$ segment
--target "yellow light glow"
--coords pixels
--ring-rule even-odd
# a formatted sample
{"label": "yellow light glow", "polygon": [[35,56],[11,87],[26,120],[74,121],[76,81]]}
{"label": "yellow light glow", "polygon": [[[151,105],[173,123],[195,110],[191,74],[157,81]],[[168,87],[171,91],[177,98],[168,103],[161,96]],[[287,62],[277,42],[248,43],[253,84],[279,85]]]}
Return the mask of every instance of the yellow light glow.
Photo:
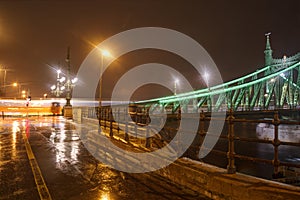
{"label": "yellow light glow", "polygon": [[103,193],[105,194],[102,194],[99,200],[110,200],[108,193]]}
{"label": "yellow light glow", "polygon": [[18,86],[18,83],[14,82],[16,83],[13,83],[14,88],[15,87]]}
{"label": "yellow light glow", "polygon": [[109,51],[107,50],[101,50],[102,56],[107,57],[111,57],[111,55]]}

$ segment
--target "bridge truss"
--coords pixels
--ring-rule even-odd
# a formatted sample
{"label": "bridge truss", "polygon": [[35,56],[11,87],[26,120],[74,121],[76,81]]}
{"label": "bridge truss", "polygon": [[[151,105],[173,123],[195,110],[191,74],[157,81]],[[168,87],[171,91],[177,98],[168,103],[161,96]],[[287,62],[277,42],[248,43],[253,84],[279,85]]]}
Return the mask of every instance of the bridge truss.
{"label": "bridge truss", "polygon": [[180,112],[197,112],[198,110],[217,111],[231,109],[234,111],[243,110],[251,111],[254,110],[269,110],[287,108],[295,108],[300,105],[300,53],[290,57],[285,56],[281,59],[274,59],[272,56],[272,50],[270,44],[270,39],[268,33],[267,38],[265,54],[265,67],[237,79],[221,84],[191,92],[179,94],[172,96],[137,102],[146,105],[152,105],[152,109],[159,106],[162,107],[171,107],[173,112],[177,111],[180,106]]}

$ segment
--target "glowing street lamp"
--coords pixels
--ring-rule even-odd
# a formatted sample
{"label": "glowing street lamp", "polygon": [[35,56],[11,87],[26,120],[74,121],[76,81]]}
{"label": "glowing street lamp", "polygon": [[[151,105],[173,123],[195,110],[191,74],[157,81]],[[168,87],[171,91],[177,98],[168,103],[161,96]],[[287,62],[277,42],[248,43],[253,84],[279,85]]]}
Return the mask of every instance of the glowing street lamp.
{"label": "glowing street lamp", "polygon": [[76,77],[71,80],[71,81],[74,85],[78,80],[78,78]]}
{"label": "glowing street lamp", "polygon": [[209,88],[209,73],[208,72],[204,72],[204,73],[203,77],[208,88]]}
{"label": "glowing street lamp", "polygon": [[106,56],[107,58],[112,56],[111,55],[109,51],[107,50],[101,50],[101,60],[100,73],[99,92],[99,105],[101,109],[102,103],[102,76],[104,64],[104,59]]}
{"label": "glowing street lamp", "polygon": [[177,85],[179,82],[179,80],[177,78],[174,82],[174,95],[178,94],[177,93]]}
{"label": "glowing street lamp", "polygon": [[102,76],[104,65],[104,60],[105,56],[107,58],[112,57],[110,52],[107,50],[103,49],[99,51],[101,51],[101,61],[100,72],[99,89],[99,123],[101,127],[101,112],[100,114],[102,107],[102,84],[103,80],[102,82],[103,77]]}
{"label": "glowing street lamp", "polygon": [[51,88],[51,92],[57,97],[58,97],[64,92],[61,89],[61,85],[62,83],[65,79],[65,77],[60,78],[61,71],[59,68],[57,71],[56,69],[57,76],[57,80],[56,85],[52,85]]}
{"label": "glowing street lamp", "polygon": [[111,55],[109,51],[104,49],[105,50],[101,50],[101,52],[102,56],[107,57],[111,57]]}
{"label": "glowing street lamp", "polygon": [[[208,89],[209,94],[210,93],[209,78],[209,74],[206,70],[203,75],[203,77]],[[207,100],[208,106],[209,111],[213,110],[212,109],[213,100],[211,96],[209,95]]]}
{"label": "glowing street lamp", "polygon": [[24,90],[22,90],[22,98],[26,98],[26,91]]}
{"label": "glowing street lamp", "polygon": [[15,81],[12,85],[14,86],[12,87],[17,87],[17,91],[18,89],[17,94],[18,99],[20,97],[20,93],[21,87],[20,89],[21,85],[16,82]]}

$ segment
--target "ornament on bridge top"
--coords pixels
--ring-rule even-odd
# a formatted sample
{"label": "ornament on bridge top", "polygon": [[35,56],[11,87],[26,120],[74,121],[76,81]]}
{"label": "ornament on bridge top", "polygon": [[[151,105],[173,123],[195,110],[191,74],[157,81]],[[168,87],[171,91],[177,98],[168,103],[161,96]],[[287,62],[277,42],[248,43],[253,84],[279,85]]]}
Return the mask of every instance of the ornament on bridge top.
{"label": "ornament on bridge top", "polygon": [[286,67],[286,66],[294,64],[300,60],[300,52],[292,56],[288,57],[285,55],[281,58],[273,58],[273,54],[272,56],[273,51],[271,47],[270,40],[271,32],[269,32],[265,34],[266,38],[266,47],[264,52],[265,54],[265,66],[272,66],[272,71],[277,71]]}

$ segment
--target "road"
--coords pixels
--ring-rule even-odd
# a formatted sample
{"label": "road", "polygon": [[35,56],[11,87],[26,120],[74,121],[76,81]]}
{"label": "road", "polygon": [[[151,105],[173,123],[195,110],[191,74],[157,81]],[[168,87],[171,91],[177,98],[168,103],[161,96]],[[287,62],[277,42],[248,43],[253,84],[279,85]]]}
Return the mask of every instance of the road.
{"label": "road", "polygon": [[125,173],[112,169],[101,163],[92,157],[81,142],[76,129],[73,123],[60,117],[32,117],[28,118],[6,118],[0,122],[0,199],[28,199],[32,200],[39,199],[72,200],[78,199],[83,200],[87,199],[92,200],[145,199],[149,200],[166,199],[207,199],[196,192],[182,187],[152,173],[136,174]]}

